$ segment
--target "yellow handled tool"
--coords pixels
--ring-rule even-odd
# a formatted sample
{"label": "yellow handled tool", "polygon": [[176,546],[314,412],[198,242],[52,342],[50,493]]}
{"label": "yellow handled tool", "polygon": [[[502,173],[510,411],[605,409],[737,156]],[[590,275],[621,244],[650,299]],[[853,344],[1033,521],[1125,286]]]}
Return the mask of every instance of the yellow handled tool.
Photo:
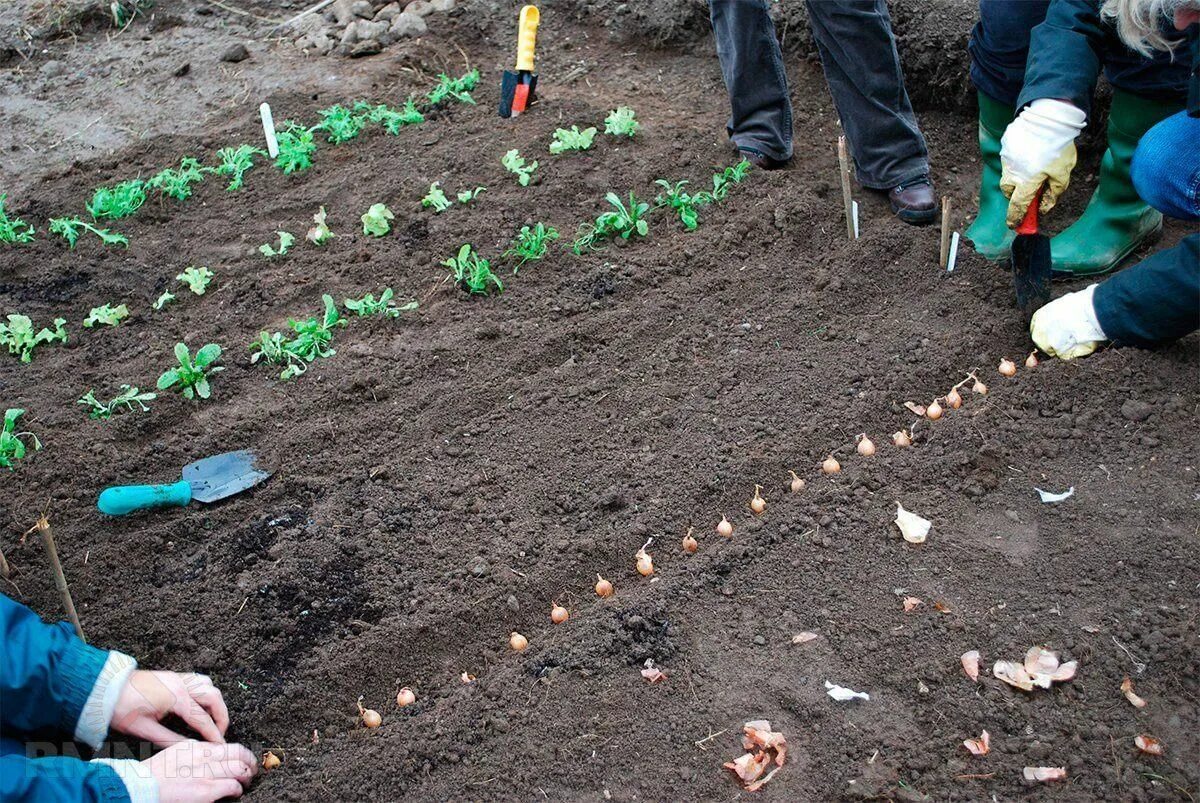
{"label": "yellow handled tool", "polygon": [[520,12],[518,27],[518,47],[515,71],[504,71],[500,96],[499,115],[506,118],[519,115],[524,112],[533,101],[538,76],[534,72],[537,30],[540,20],[540,12],[536,6],[526,4]]}

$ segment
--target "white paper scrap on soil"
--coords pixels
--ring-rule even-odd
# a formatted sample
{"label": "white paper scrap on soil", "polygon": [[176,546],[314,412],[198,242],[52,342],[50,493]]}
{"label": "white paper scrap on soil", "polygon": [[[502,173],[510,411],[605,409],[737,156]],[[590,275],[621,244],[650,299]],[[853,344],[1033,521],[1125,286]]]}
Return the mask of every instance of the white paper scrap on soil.
{"label": "white paper scrap on soil", "polygon": [[1067,491],[1060,493],[1052,493],[1039,488],[1034,487],[1039,495],[1041,503],[1049,504],[1061,502],[1074,495],[1075,489],[1072,485]]}
{"label": "white paper scrap on soil", "polygon": [[915,544],[924,543],[931,528],[931,522],[918,515],[907,510],[897,501],[897,510],[895,523],[900,530],[905,541]]}
{"label": "white paper scrap on soil", "polygon": [[828,695],[838,702],[845,702],[857,699],[869,701],[870,697],[868,693],[854,691],[848,688],[825,681],[825,686]]}

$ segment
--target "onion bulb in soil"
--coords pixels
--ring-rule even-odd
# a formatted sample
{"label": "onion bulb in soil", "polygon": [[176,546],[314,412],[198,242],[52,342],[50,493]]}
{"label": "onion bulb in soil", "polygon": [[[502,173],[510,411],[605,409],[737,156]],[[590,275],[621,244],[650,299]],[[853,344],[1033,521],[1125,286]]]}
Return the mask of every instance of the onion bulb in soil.
{"label": "onion bulb in soil", "polygon": [[476,680],[476,676],[466,671],[463,671],[460,676],[460,680],[462,684],[467,685],[474,683]]}
{"label": "onion bulb in soil", "polygon": [[937,400],[933,400],[926,408],[926,416],[931,420],[937,420],[941,418],[943,414],[943,409]]}
{"label": "onion bulb in soil", "polygon": [[875,443],[864,433],[859,436],[856,448],[858,454],[865,457],[869,457],[874,455],[876,451]]}
{"label": "onion bulb in soil", "polygon": [[718,534],[724,537],[731,537],[733,532],[733,526],[723,514],[721,522],[715,527]]}
{"label": "onion bulb in soil", "polygon": [[977,378],[976,378],[974,383],[972,387],[973,392],[982,395],[986,395],[988,391],[986,384],[985,384]]}
{"label": "onion bulb in soil", "polygon": [[1014,362],[1004,357],[1000,362],[998,368],[999,373],[1007,377],[1013,377],[1017,371],[1017,368]]}
{"label": "onion bulb in soil", "polygon": [[688,533],[683,538],[681,544],[684,551],[690,554],[692,554],[696,552],[698,548],[698,543],[692,534],[693,529],[689,528]]}
{"label": "onion bulb in soil", "polygon": [[823,472],[826,474],[834,474],[841,471],[841,465],[831,454],[823,462],[821,467]]}
{"label": "onion bulb in soil", "polygon": [[518,632],[514,631],[510,635],[509,644],[510,648],[518,652],[524,651],[528,645],[528,639],[523,635]]}
{"label": "onion bulb in soil", "polygon": [[382,718],[378,711],[371,709],[363,708],[361,697],[357,703],[362,723],[368,728],[374,729],[379,727],[382,723]]}
{"label": "onion bulb in soil", "polygon": [[793,471],[788,471],[791,475],[790,490],[793,493],[799,493],[805,488],[805,481],[801,478]]}
{"label": "onion bulb in soil", "polygon": [[961,406],[962,402],[961,396],[956,388],[953,388],[946,394],[945,399],[946,403],[953,409],[957,409]]}
{"label": "onion bulb in soil", "polygon": [[601,597],[612,597],[614,590],[612,583],[598,574],[597,575],[598,580],[595,586],[595,593]]}
{"label": "onion bulb in soil", "polygon": [[402,708],[406,707],[414,703],[416,700],[414,692],[409,687],[403,687],[398,691],[396,699],[397,705]]}
{"label": "onion bulb in soil", "polygon": [[906,447],[911,446],[912,442],[911,434],[905,430],[901,430],[893,433],[892,437],[894,444],[898,447]]}
{"label": "onion bulb in soil", "polygon": [[766,501],[761,495],[761,485],[755,485],[754,495],[749,504],[750,509],[756,514],[762,514],[766,506]]}
{"label": "onion bulb in soil", "polygon": [[278,768],[281,764],[281,760],[271,751],[266,751],[263,755],[261,761],[261,765],[264,771],[268,772]]}
{"label": "onion bulb in soil", "polygon": [[569,618],[569,613],[567,609],[560,605],[554,605],[551,610],[550,615],[552,622],[556,624],[560,624]]}
{"label": "onion bulb in soil", "polygon": [[1030,369],[1035,368],[1039,365],[1039,361],[1036,355],[1036,350],[1030,353],[1025,360],[1025,366]]}
{"label": "onion bulb in soil", "polygon": [[654,572],[652,558],[643,546],[636,554],[636,568],[639,574],[643,576],[651,576]]}

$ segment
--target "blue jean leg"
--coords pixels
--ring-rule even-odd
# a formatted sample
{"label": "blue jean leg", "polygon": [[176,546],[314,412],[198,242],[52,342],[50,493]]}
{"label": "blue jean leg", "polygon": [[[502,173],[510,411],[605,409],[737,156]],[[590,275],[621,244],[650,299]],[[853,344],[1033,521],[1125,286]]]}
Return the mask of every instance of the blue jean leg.
{"label": "blue jean leg", "polygon": [[979,0],[979,20],[972,30],[968,47],[972,59],[970,73],[973,84],[977,89],[995,100],[1013,107],[1024,84],[1026,63],[1032,30],[1045,19],[1050,0]]}
{"label": "blue jean leg", "polygon": [[1163,120],[1151,128],[1141,139],[1134,154],[1131,173],[1135,188],[1144,201],[1167,216],[1190,221],[1200,220],[1200,118],[1189,117],[1186,112],[1179,112]]}

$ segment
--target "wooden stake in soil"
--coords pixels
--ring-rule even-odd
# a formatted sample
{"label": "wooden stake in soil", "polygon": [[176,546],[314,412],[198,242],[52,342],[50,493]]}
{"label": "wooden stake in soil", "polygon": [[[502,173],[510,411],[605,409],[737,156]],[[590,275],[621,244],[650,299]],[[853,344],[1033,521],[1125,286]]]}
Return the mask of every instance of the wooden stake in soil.
{"label": "wooden stake in soil", "polygon": [[947,268],[950,248],[951,222],[951,214],[952,202],[950,196],[943,196],[942,203],[942,213],[940,245],[939,267],[944,270]]}
{"label": "wooden stake in soil", "polygon": [[47,516],[43,514],[29,532],[37,531],[41,536],[45,544],[50,560],[56,586],[67,614],[73,625],[77,635],[81,640],[86,641],[67,583],[58,555],[55,543]]}
{"label": "wooden stake in soil", "polygon": [[848,156],[844,136],[839,136],[837,145],[840,170],[839,169],[848,239],[852,240],[856,239],[855,223],[853,217],[853,204],[851,196]]}
{"label": "wooden stake in soil", "polygon": [[11,569],[2,551],[0,551],[0,578],[9,579],[11,575]]}

